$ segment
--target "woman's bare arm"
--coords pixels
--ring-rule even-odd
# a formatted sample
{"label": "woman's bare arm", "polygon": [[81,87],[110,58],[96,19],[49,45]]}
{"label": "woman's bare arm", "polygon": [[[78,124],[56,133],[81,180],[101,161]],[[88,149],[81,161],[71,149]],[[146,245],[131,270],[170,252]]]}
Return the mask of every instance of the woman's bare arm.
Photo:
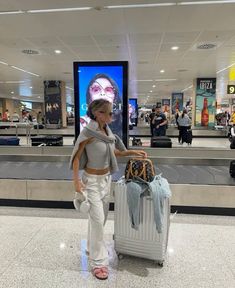
{"label": "woman's bare arm", "polygon": [[86,140],[81,143],[80,142],[79,148],[74,158],[73,163],[73,179],[75,190],[76,192],[80,192],[80,194],[83,187],[84,189],[84,184],[82,183],[80,178],[79,177],[79,164],[80,158],[84,150],[86,145],[89,141],[91,139],[87,139],[89,140]]}
{"label": "woman's bare arm", "polygon": [[145,151],[141,150],[131,150],[121,151],[117,149],[115,149],[114,154],[115,152],[115,156],[119,157],[132,156],[137,156],[145,158],[147,157],[147,153]]}

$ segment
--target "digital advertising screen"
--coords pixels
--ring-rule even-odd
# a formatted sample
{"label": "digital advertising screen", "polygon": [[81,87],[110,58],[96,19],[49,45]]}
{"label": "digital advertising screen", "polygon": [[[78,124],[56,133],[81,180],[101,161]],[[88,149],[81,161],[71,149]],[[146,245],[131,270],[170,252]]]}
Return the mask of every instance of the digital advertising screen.
{"label": "digital advertising screen", "polygon": [[82,130],[90,121],[90,119],[87,114],[88,105],[93,101],[97,99],[105,99],[112,103],[113,109],[113,121],[109,125],[114,134],[117,134],[123,141],[126,146],[127,144],[127,131],[128,123],[127,110],[128,72],[128,61],[113,61],[111,62],[74,62],[74,82],[75,124],[75,132],[76,138]]}
{"label": "digital advertising screen", "polygon": [[129,98],[128,103],[129,104],[128,107],[129,124],[130,125],[137,126],[138,114],[138,106],[137,99],[133,98]]}
{"label": "digital advertising screen", "polygon": [[32,102],[30,102],[20,101],[20,104],[25,107],[23,108],[26,109],[32,110]]}

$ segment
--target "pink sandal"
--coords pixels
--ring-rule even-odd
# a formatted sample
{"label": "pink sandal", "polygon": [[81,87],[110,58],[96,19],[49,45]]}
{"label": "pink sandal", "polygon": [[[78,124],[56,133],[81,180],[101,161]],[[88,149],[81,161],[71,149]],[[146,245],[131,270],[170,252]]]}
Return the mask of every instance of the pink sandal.
{"label": "pink sandal", "polygon": [[108,277],[108,267],[102,266],[104,267],[97,267],[93,268],[92,272],[95,277],[100,280],[106,280]]}

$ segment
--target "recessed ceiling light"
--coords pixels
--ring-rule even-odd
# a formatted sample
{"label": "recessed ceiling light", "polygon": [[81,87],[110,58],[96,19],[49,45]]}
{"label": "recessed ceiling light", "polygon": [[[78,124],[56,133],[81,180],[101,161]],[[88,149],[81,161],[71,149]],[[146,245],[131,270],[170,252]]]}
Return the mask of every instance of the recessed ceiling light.
{"label": "recessed ceiling light", "polygon": [[171,50],[178,50],[180,48],[178,46],[175,46],[171,47]]}
{"label": "recessed ceiling light", "polygon": [[63,52],[60,50],[55,50],[53,51],[57,54],[61,54]]}
{"label": "recessed ceiling light", "polygon": [[166,71],[162,69],[161,71],[160,69],[160,73],[164,73]]}
{"label": "recessed ceiling light", "polygon": [[34,87],[30,86],[30,90],[31,89]]}
{"label": "recessed ceiling light", "polygon": [[14,91],[11,91],[11,94],[14,94]]}
{"label": "recessed ceiling light", "polygon": [[151,90],[148,92],[152,93],[154,91]]}
{"label": "recessed ceiling light", "polygon": [[157,86],[155,85],[151,86],[154,88]]}

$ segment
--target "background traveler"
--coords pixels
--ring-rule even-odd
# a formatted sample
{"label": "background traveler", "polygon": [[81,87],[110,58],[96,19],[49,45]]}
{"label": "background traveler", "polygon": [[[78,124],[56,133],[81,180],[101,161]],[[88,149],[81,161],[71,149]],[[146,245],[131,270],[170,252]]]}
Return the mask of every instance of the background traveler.
{"label": "background traveler", "polygon": [[185,109],[184,108],[182,115],[178,117],[178,123],[179,133],[178,140],[179,144],[182,144],[187,141],[185,140],[186,138],[187,130],[191,128],[191,120],[187,114],[187,110]]}
{"label": "background traveler", "polygon": [[165,136],[166,134],[166,130],[167,120],[165,114],[162,112],[160,107],[156,107],[155,111],[155,115],[153,119],[152,123],[154,127],[153,134],[154,132],[154,136]]}

